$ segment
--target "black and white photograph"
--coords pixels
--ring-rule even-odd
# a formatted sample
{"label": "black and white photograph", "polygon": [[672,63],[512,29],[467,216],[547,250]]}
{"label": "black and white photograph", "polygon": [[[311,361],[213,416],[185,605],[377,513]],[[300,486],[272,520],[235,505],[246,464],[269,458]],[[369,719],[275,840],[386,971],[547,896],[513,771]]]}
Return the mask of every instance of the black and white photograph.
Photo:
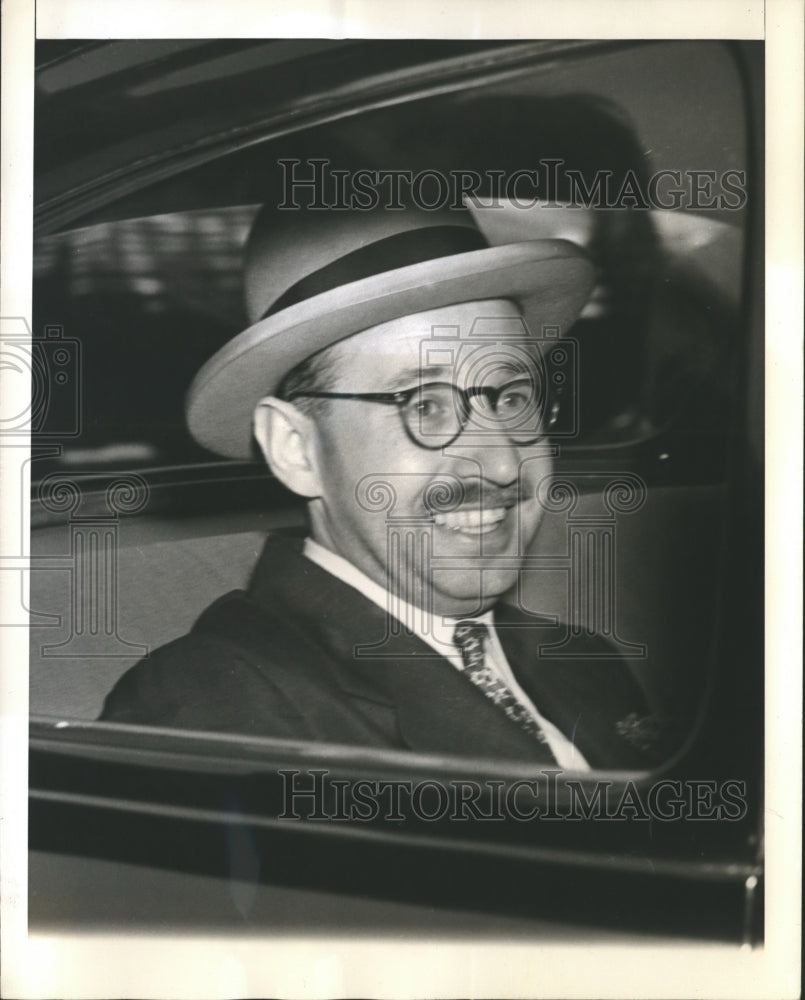
{"label": "black and white photograph", "polygon": [[[27,881],[5,881],[23,896],[29,939],[97,941],[97,961],[82,994],[60,979],[72,962],[43,947],[24,995],[99,996],[785,996],[736,970],[772,950],[766,857],[770,767],[785,767],[768,749],[770,684],[799,683],[797,662],[768,661],[768,341],[766,44],[761,29],[700,37],[547,37],[531,14],[519,32],[334,31],[173,33],[50,33],[38,22],[31,72],[30,311],[2,308],[2,378],[31,383],[25,406],[3,412],[4,488],[24,510],[18,539],[3,538],[4,633],[28,654],[27,691]],[[604,956],[651,949],[712,953],[736,971],[671,987],[657,958],[652,987]],[[474,969],[488,947],[529,966]],[[370,978],[388,947],[398,979]],[[349,961],[332,944],[316,959],[306,943],[346,941]],[[564,947],[590,950],[591,962],[556,958]],[[112,959],[125,942],[137,942],[139,959]],[[243,942],[264,958],[238,959]],[[418,958],[437,967],[416,980]]]}

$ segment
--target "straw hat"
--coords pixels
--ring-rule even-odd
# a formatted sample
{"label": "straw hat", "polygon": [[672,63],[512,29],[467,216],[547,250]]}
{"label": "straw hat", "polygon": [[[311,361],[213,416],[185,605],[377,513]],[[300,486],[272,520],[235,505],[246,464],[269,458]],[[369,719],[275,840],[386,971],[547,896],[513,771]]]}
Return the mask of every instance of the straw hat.
{"label": "straw hat", "polygon": [[247,309],[251,325],[217,352],[196,375],[187,397],[187,423],[194,437],[207,448],[234,459],[251,456],[252,418],[257,401],[275,391],[285,375],[303,360],[342,339],[394,318],[461,302],[495,298],[528,299],[530,323],[537,331],[548,324],[565,333],[581,311],[593,285],[593,267],[581,248],[565,240],[534,240],[490,247],[467,211],[429,212],[415,209],[366,211],[311,210],[283,211],[266,208],[257,216],[247,248],[245,278]]}

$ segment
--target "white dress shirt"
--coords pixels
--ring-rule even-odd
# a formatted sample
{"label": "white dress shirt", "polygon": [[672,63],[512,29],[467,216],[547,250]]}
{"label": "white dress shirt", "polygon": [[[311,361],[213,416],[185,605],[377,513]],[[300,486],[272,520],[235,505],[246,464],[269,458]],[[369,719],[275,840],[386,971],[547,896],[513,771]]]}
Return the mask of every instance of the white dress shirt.
{"label": "white dress shirt", "polygon": [[[306,557],[359,592],[396,618],[409,630],[460,669],[464,668],[463,656],[453,641],[453,633],[457,622],[465,619],[448,616],[430,615],[424,610],[405,603],[377,584],[351,563],[307,537],[303,551]],[[485,623],[489,633],[485,651],[485,662],[507,686],[518,700],[532,715],[544,732],[548,746],[560,767],[577,771],[589,771],[590,767],[577,747],[551,723],[542,716],[517,682],[505,655],[495,628],[493,608],[471,620]]]}

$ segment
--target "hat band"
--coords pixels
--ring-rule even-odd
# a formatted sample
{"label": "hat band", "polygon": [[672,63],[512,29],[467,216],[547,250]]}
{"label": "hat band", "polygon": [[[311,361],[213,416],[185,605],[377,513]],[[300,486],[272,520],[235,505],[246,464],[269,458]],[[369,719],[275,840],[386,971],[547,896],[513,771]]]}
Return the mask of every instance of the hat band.
{"label": "hat band", "polygon": [[412,265],[461,253],[488,248],[488,243],[479,231],[465,226],[431,226],[399,233],[359,248],[302,278],[283,293],[259,318],[264,319],[295,304],[349,283]]}

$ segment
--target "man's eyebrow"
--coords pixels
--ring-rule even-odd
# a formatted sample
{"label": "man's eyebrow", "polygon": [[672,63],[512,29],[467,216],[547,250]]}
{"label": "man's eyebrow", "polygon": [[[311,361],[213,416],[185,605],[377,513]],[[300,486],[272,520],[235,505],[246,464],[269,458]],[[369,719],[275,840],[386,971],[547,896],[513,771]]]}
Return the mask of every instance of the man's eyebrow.
{"label": "man's eyebrow", "polygon": [[[388,380],[384,380],[384,391],[400,391],[435,381],[455,383],[455,365],[414,365],[390,376]],[[497,370],[511,375],[516,378],[534,379],[537,373],[524,370],[522,365],[509,361],[503,360],[497,365]]]}
{"label": "man's eyebrow", "polygon": [[390,391],[411,387],[435,380],[452,381],[455,370],[453,365],[415,365],[396,373],[388,379],[388,384]]}

